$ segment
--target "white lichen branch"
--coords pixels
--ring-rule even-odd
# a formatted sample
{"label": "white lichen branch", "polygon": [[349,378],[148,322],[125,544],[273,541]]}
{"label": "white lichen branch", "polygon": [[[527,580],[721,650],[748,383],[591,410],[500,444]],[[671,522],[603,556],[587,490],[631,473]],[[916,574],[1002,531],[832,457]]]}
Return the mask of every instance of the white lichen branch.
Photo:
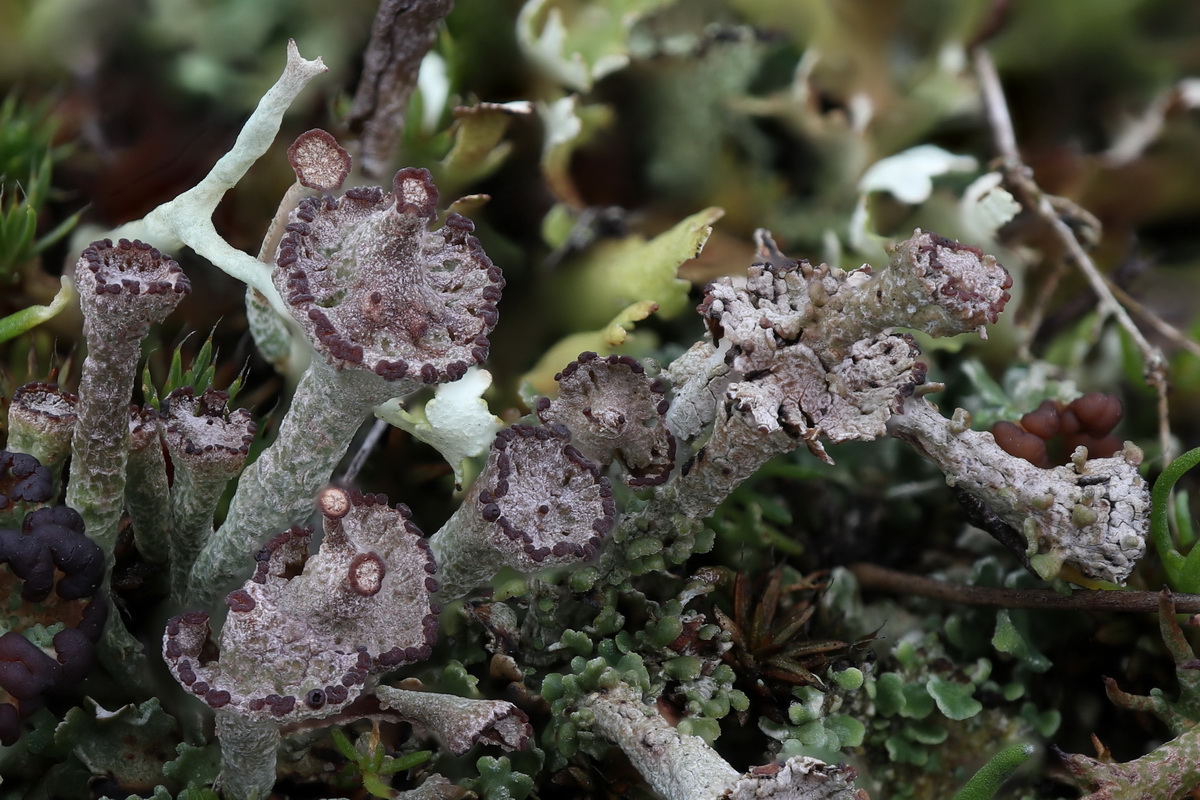
{"label": "white lichen branch", "polygon": [[280,78],[263,97],[245,124],[234,145],[196,186],[153,210],[143,218],[123,225],[111,234],[115,238],[141,239],[169,252],[187,246],[233,277],[260,292],[278,313],[286,315],[286,307],[271,280],[271,268],[255,257],[236,249],[223,239],[213,226],[212,215],[223,196],[271,146],[279,130],[283,116],[294,100],[311,79],[328,70],[321,59],[307,60],[301,57],[294,41],[289,40],[286,66]]}
{"label": "white lichen branch", "polygon": [[796,756],[781,764],[770,764],[741,774],[699,736],[682,733],[642,700],[638,691],[621,683],[614,688],[593,693],[583,702],[595,715],[594,729],[621,749],[658,795],[667,800],[855,800],[865,795],[854,787],[855,772],[852,768],[832,765],[808,757]]}

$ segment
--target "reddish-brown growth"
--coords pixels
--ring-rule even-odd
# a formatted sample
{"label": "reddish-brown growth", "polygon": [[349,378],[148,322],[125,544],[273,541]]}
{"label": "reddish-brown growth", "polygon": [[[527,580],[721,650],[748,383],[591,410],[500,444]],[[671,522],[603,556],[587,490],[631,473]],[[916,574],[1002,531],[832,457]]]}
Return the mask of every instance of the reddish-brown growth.
{"label": "reddish-brown growth", "polygon": [[992,429],[992,434],[998,446],[1006,452],[1045,469],[1064,462],[1080,446],[1087,448],[1089,457],[1109,457],[1121,449],[1123,441],[1111,433],[1123,415],[1123,406],[1118,397],[1098,392],[1090,392],[1067,404],[1052,400],[1045,400],[1034,410],[1023,415],[1018,423],[1007,421],[997,422]]}

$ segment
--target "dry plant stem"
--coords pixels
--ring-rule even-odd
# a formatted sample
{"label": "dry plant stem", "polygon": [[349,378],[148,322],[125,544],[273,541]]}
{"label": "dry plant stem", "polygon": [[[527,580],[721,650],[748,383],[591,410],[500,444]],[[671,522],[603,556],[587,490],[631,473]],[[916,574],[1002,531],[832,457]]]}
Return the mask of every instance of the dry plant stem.
{"label": "dry plant stem", "polygon": [[264,96],[245,124],[232,149],[216,163],[208,175],[192,189],[153,210],[144,218],[121,227],[113,236],[141,238],[165,250],[176,250],[186,245],[232,276],[258,291],[279,314],[287,314],[282,301],[271,280],[271,269],[258,259],[231,246],[217,233],[212,221],[212,214],[225,193],[243,177],[252,164],[268,150],[278,132],[283,115],[295,98],[310,80],[327,69],[320,58],[309,62],[300,56],[293,40],[288,45],[287,64],[279,80]]}
{"label": "dry plant stem", "polygon": [[1142,355],[1146,380],[1156,391],[1158,402],[1159,438],[1165,464],[1174,458],[1174,447],[1171,440],[1167,394],[1168,388],[1166,360],[1161,350],[1148,341],[1110,290],[1109,285],[1071,229],[1061,218],[1048,197],[1032,177],[1031,171],[1021,160],[1007,104],[995,65],[986,49],[978,47],[971,51],[989,122],[1002,163],[1006,180],[1024,206],[1038,215],[1054,232],[1066,250],[1068,259],[1081,271],[1098,298],[1101,314],[1113,317],[1131,339]]}
{"label": "dry plant stem", "polygon": [[313,499],[320,488],[326,484],[371,408],[393,397],[413,391],[417,386],[386,383],[373,374],[350,369],[338,370],[318,358],[312,362],[295,390],[291,407],[282,420],[275,442],[244,471],[224,522],[198,556],[189,581],[188,603],[199,607],[211,605],[246,563],[246,559],[271,536],[305,519],[313,510]]}
{"label": "dry plant stem", "polygon": [[364,56],[364,68],[348,119],[351,130],[360,133],[359,169],[366,176],[377,180],[388,173],[396,149],[405,129],[405,116],[411,94],[416,85],[420,64],[435,41],[439,24],[452,9],[452,0],[382,0],[372,26],[371,38]]}
{"label": "dry plant stem", "polygon": [[1106,279],[1107,284],[1116,298],[1133,312],[1142,318],[1163,336],[1195,356],[1200,357],[1200,344],[1162,318],[1124,290],[1110,280]]}
{"label": "dry plant stem", "polygon": [[[964,585],[898,571],[870,563],[856,563],[849,567],[863,589],[902,595],[916,595],[946,602],[1004,608],[1026,608],[1044,610],[1148,613],[1157,613],[1159,604],[1159,592],[1075,589],[1070,595],[1062,595],[1051,589],[1013,589]],[[1179,613],[1200,613],[1200,594],[1172,594]]]}
{"label": "dry plant stem", "polygon": [[1045,319],[1050,301],[1066,271],[1066,265],[1061,261],[1056,259],[1047,264],[1043,262],[1047,273],[1043,278],[1040,290],[1027,315],[1016,323],[1029,332],[1021,337],[1018,353],[1018,358],[1025,361],[1030,361],[1034,358],[1031,349],[1033,338],[1033,333],[1039,329]]}
{"label": "dry plant stem", "polygon": [[229,800],[249,800],[268,797],[276,781],[276,753],[280,740],[279,728],[268,722],[251,721],[237,715],[218,712],[216,716],[216,730],[221,742],[222,768],[220,780],[221,795]]}

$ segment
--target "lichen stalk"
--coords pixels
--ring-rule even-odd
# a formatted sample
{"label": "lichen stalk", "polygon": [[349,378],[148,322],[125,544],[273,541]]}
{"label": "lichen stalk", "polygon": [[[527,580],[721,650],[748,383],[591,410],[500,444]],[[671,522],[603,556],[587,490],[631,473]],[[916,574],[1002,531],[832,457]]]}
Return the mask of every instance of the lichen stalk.
{"label": "lichen stalk", "polygon": [[170,450],[175,477],[170,494],[170,549],[171,553],[170,584],[172,601],[180,602],[186,594],[187,582],[197,555],[212,533],[214,512],[225,488],[243,466],[256,429],[249,412],[244,409],[229,411],[226,405],[229,399],[227,393],[209,389],[197,398],[189,387],[174,390],[167,398],[164,423],[165,439]]}
{"label": "lichen stalk", "polygon": [[56,495],[63,466],[70,452],[76,418],[77,397],[53,384],[31,383],[18,388],[13,394],[8,416],[8,437],[6,448],[9,452],[30,454],[49,470],[53,479]]}
{"label": "lichen stalk", "polygon": [[146,560],[152,563],[166,563],[169,558],[168,540],[171,522],[168,479],[156,412],[149,408],[130,409],[130,430],[131,442],[128,460],[125,500],[130,516],[137,549]]}
{"label": "lichen stalk", "polygon": [[222,742],[221,753],[222,772],[220,778],[221,795],[229,800],[259,800],[270,795],[276,781],[276,753],[281,738],[278,727],[268,722],[249,720],[234,714],[217,712],[216,716],[216,731]]}
{"label": "lichen stalk", "polygon": [[207,176],[192,189],[153,210],[146,217],[119,228],[114,235],[143,238],[166,250],[176,250],[186,245],[231,276],[258,290],[279,313],[286,313],[281,298],[271,282],[271,271],[258,259],[231,246],[217,233],[212,221],[212,215],[221,199],[271,146],[278,131],[284,114],[296,97],[311,79],[328,70],[320,58],[310,61],[301,57],[294,41],[289,41],[286,66],[280,78],[263,97],[243,127],[233,147],[214,166]]}
{"label": "lichen stalk", "polygon": [[187,605],[210,606],[245,565],[248,555],[256,551],[268,537],[305,519],[312,513],[312,499],[327,482],[372,408],[393,397],[413,390],[414,386],[390,384],[367,372],[336,369],[318,359],[313,361],[298,384],[289,409],[282,421],[275,441],[243,473],[224,522],[197,555],[188,583]]}
{"label": "lichen stalk", "polygon": [[142,243],[123,240],[115,246],[107,240],[91,244],[80,258],[77,271],[88,353],[82,368],[76,424],[72,441],[73,469],[66,502],[83,516],[88,536],[102,546],[111,564],[123,505],[129,442],[129,404],[135,383],[141,343],[152,325],[162,321],[191,287],[175,261]]}
{"label": "lichen stalk", "polygon": [[428,170],[408,168],[396,172],[390,194],[377,187],[356,187],[341,197],[306,198],[295,210],[277,252],[273,283],[314,351],[313,362],[300,381],[275,443],[244,473],[224,524],[198,557],[191,579],[189,602],[212,602],[249,554],[255,552],[269,536],[303,519],[311,509],[311,499],[328,479],[370,409],[426,386],[460,379],[489,353],[488,335],[498,320],[496,305],[504,285],[503,277],[472,234],[473,223],[453,213],[439,229],[429,230],[437,215],[438,193]]}
{"label": "lichen stalk", "polygon": [[700,737],[681,733],[656,712],[644,704],[630,687],[619,686],[613,689],[590,694],[583,703],[595,713],[594,729],[606,739],[620,747],[635,768],[658,794],[667,800],[711,800],[720,796],[738,780],[739,773]]}
{"label": "lichen stalk", "polygon": [[807,757],[793,757],[783,764],[769,764],[741,774],[699,736],[682,733],[653,708],[642,701],[638,691],[623,682],[613,687],[587,695],[580,704],[594,713],[593,729],[618,746],[651,787],[665,800],[848,800],[865,800],[865,793],[854,787],[856,773],[852,768],[832,765]]}

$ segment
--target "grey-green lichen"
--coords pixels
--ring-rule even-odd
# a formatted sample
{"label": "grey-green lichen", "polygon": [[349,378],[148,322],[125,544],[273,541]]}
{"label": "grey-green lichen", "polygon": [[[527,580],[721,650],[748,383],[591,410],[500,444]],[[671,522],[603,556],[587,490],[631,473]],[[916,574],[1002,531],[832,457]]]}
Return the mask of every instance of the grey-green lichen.
{"label": "grey-green lichen", "polygon": [[1131,444],[1111,458],[1088,458],[1086,448],[1079,448],[1068,465],[1043,469],[1000,449],[991,434],[964,429],[943,417],[925,398],[913,398],[888,423],[893,434],[908,442],[945,472],[947,483],[977,499],[1027,540],[1026,554],[1034,571],[1046,581],[1058,577],[1064,566],[1074,568],[1085,577],[1123,584],[1145,551],[1145,541],[1149,531],[1149,487],[1138,471],[1143,453]]}
{"label": "grey-green lichen", "polygon": [[140,356],[140,344],[152,325],[162,322],[192,287],[175,261],[144,242],[121,240],[114,245],[111,240],[95,241],[82,253],[76,268],[88,350],[81,377],[72,442],[74,473],[67,490],[67,504],[79,511],[85,521],[89,536],[111,554],[114,549],[124,498],[125,475],[129,443],[129,412]]}

